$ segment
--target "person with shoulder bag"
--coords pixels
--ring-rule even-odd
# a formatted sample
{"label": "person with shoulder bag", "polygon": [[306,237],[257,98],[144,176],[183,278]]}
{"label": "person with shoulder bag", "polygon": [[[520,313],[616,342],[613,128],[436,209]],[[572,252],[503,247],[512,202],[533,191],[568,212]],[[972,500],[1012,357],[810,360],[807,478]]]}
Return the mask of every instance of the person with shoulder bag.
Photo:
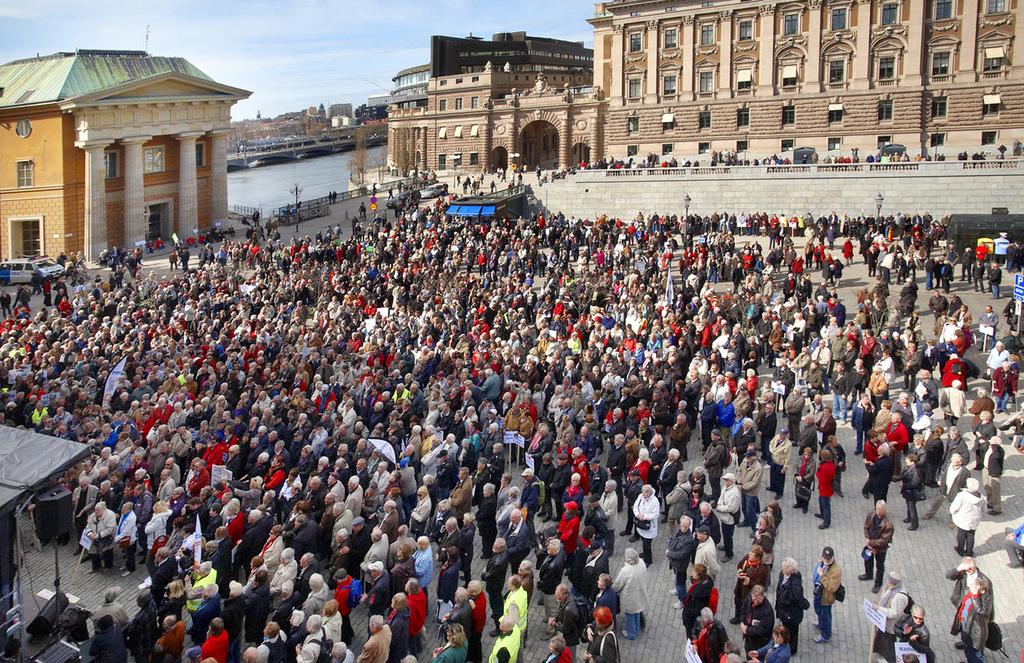
{"label": "person with shoulder bag", "polygon": [[587,626],[584,632],[584,636],[588,643],[586,652],[583,658],[586,663],[620,663],[621,659],[616,635],[613,629],[613,617],[609,608],[605,606],[599,606],[592,612],[593,622]]}

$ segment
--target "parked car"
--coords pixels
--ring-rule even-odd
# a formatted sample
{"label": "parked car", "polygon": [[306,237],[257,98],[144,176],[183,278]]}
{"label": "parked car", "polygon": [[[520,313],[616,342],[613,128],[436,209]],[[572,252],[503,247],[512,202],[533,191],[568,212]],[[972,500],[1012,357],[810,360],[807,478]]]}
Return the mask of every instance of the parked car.
{"label": "parked car", "polygon": [[33,274],[37,272],[45,280],[55,279],[64,274],[64,267],[48,258],[24,258],[0,262],[0,284],[6,285],[31,283]]}
{"label": "parked car", "polygon": [[438,183],[427,186],[420,191],[420,199],[424,200],[437,197],[445,194],[447,188],[445,184]]}

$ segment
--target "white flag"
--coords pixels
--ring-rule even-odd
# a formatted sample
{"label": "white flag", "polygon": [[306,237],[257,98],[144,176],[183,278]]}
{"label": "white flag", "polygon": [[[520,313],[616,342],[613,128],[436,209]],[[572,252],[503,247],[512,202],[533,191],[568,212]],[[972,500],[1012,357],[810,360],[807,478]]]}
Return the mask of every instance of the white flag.
{"label": "white flag", "polygon": [[198,511],[195,517],[195,535],[193,541],[193,556],[195,565],[197,566],[201,563],[202,549],[202,538],[201,525]]}
{"label": "white flag", "polygon": [[110,373],[105,383],[103,402],[104,407],[109,406],[110,401],[116,389],[125,375],[125,368],[127,357],[123,357]]}

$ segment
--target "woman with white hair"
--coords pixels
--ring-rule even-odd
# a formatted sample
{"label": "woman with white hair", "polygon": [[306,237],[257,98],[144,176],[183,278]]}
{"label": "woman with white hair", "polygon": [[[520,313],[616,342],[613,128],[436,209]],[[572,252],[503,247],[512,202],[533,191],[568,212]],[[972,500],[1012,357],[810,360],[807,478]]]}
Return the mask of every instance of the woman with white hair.
{"label": "woman with white hair", "polygon": [[294,581],[297,575],[298,566],[295,557],[293,548],[286,548],[282,551],[279,564],[272,578],[270,588],[272,595],[280,595],[283,583],[287,581]]}
{"label": "woman with white hair", "polygon": [[798,645],[799,629],[805,611],[811,606],[805,596],[800,572],[796,561],[792,558],[785,558],[782,562],[776,589],[775,609],[777,618],[789,630],[791,653],[795,654]]}
{"label": "woman with white hair", "polygon": [[641,616],[648,604],[649,600],[647,585],[647,566],[634,548],[627,548],[624,553],[624,564],[618,573],[613,583],[613,589],[619,594],[620,606],[626,617],[626,638],[633,641],[639,636],[641,623]]}
{"label": "woman with white hair", "polygon": [[658,524],[661,511],[660,504],[651,485],[647,484],[642,487],[641,495],[637,498],[632,507],[637,533],[641,539],[643,547],[643,559],[647,566],[653,564],[653,559],[651,546],[658,533]]}
{"label": "woman with white hair", "polygon": [[321,614],[327,601],[331,599],[331,591],[326,585],[322,575],[318,573],[313,573],[309,579],[309,593],[305,601],[302,606],[303,611],[307,614]]}

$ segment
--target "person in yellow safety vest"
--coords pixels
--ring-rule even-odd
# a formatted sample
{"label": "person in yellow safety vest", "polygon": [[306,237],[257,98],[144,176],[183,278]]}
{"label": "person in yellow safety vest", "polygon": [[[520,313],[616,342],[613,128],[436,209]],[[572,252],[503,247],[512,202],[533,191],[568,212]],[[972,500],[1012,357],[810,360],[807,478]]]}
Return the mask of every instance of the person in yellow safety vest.
{"label": "person in yellow safety vest", "polygon": [[521,630],[512,616],[507,615],[502,617],[499,623],[501,633],[494,644],[488,663],[516,663],[522,641]]}
{"label": "person in yellow safety vest", "polygon": [[527,627],[529,598],[519,575],[512,575],[509,579],[507,585],[509,591],[505,598],[503,617],[511,616],[515,622],[520,631],[525,632]]}
{"label": "person in yellow safety vest", "polygon": [[191,613],[197,610],[203,599],[203,588],[212,584],[216,584],[217,578],[217,571],[213,569],[211,562],[203,562],[195,573],[193,573],[193,579],[190,587],[187,592],[188,599],[186,603],[187,610]]}
{"label": "person in yellow safety vest", "polygon": [[37,401],[35,408],[32,412],[31,417],[33,425],[38,426],[44,417],[48,417],[49,415],[48,411],[41,401]]}

